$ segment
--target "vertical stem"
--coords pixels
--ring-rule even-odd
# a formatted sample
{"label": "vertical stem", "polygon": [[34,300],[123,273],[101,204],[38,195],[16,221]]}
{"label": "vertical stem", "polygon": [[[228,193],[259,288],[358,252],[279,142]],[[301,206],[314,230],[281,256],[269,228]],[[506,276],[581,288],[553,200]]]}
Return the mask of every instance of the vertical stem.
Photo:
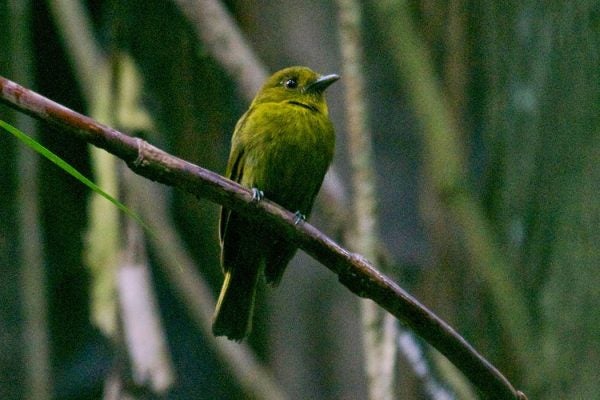
{"label": "vertical stem", "polygon": [[[143,229],[134,220],[128,219],[121,224],[124,229],[124,244],[122,248],[116,276],[117,292],[119,303],[118,315],[122,324],[122,332],[133,380],[136,386],[144,387],[156,395],[163,395],[171,388],[175,380],[175,373],[167,343],[165,330],[161,320],[157,302],[152,283]],[[113,72],[112,104],[116,107],[110,112],[119,125],[130,131],[138,130],[149,131],[153,129],[153,124],[145,109],[141,104],[142,80],[137,68],[131,58],[115,49],[111,58],[114,63]],[[128,172],[120,173],[116,167],[114,173],[118,177],[127,203],[134,204],[147,195],[138,179]]]}
{"label": "vertical stem", "polygon": [[[346,87],[346,113],[349,151],[353,172],[352,176],[354,229],[350,244],[353,250],[373,261],[377,259],[376,250],[379,240],[377,230],[375,175],[373,160],[372,137],[368,123],[365,97],[362,55],[361,11],[358,2],[354,0],[338,0],[341,49],[343,62],[342,73]],[[369,395],[369,399],[393,399],[394,373],[396,347],[395,343],[396,331],[396,324],[387,320],[391,317],[370,300],[362,300],[361,307],[363,330],[363,339]]]}
{"label": "vertical stem", "polygon": [[474,273],[483,278],[498,311],[498,317],[511,340],[516,356],[515,364],[526,369],[526,359],[532,348],[532,340],[529,333],[530,319],[523,296],[512,281],[511,269],[501,251],[492,227],[481,206],[467,186],[467,177],[464,169],[465,157],[453,118],[443,93],[437,80],[429,53],[413,26],[407,1],[384,0],[373,2],[381,28],[389,43],[396,67],[405,80],[408,95],[413,104],[415,113],[422,125],[424,156],[434,189],[447,210],[461,229]]}
{"label": "vertical stem", "polygon": [[[45,400],[51,397],[48,321],[42,243],[39,221],[40,221],[38,176],[39,160],[36,154],[23,147],[19,147],[17,158],[19,177],[17,200],[20,211],[19,233],[21,268],[21,281],[23,305],[24,358],[25,374],[25,399]],[[27,86],[31,86],[32,81],[31,36],[31,1],[23,0],[9,2],[11,23],[14,24],[12,31],[11,51],[13,63],[13,75],[15,79]],[[16,115],[16,125],[28,132],[35,132],[35,123],[21,112]]]}
{"label": "vertical stem", "polygon": [[[92,117],[106,124],[112,125],[110,81],[110,67],[93,37],[91,23],[80,1],[55,0],[49,2],[49,6],[70,58],[84,97],[90,108]],[[93,277],[92,292],[92,321],[109,337],[116,331],[116,293],[115,278],[119,247],[119,219],[118,210],[111,204],[93,195],[90,200],[87,240],[86,263],[92,272]],[[118,194],[118,180],[116,174],[116,160],[112,157],[99,149],[92,147],[90,151],[90,160],[97,184],[112,195]]]}
{"label": "vertical stem", "polygon": [[[158,305],[154,292],[149,268],[142,228],[129,218],[125,223],[126,227],[126,247],[123,251],[117,276],[119,308],[123,329],[122,329],[133,379],[135,384],[140,387],[145,387],[158,395],[165,394],[171,387],[175,380],[175,374],[168,347],[164,328],[159,314]],[[129,192],[127,197],[132,200],[141,193],[131,193],[140,187],[130,173],[125,180],[128,185]]]}
{"label": "vertical stem", "polygon": [[[97,77],[97,73],[107,64],[102,54],[93,37],[90,21],[80,0],[48,0],[48,6],[52,14],[64,44],[67,49],[67,54],[71,59],[76,77],[84,95],[87,96],[95,92],[98,86]],[[86,96],[87,101],[91,100]]]}

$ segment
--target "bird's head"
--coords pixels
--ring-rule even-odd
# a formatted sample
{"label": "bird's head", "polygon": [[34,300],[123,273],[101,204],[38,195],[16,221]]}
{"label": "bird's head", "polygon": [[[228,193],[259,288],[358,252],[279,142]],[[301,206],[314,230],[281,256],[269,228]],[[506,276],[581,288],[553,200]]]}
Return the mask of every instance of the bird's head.
{"label": "bird's head", "polygon": [[280,103],[284,102],[302,107],[318,112],[327,113],[327,107],[325,102],[324,93],[325,89],[340,78],[337,74],[323,75],[319,75],[307,67],[295,66],[283,69],[275,73],[267,80],[254,99],[253,104],[268,103]]}

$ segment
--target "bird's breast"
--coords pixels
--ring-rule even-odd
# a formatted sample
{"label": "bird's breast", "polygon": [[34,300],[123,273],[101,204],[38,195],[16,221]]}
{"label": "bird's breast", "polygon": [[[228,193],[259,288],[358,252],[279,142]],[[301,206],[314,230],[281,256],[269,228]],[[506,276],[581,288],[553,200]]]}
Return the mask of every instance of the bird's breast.
{"label": "bird's breast", "polygon": [[252,166],[253,173],[251,186],[255,186],[264,191],[266,196],[292,211],[299,210],[307,213],[322,182],[323,178],[332,159],[335,139],[332,125],[328,117],[311,109],[289,106],[280,111],[272,110],[269,122],[264,124],[259,135],[255,135],[255,141],[249,154],[247,162]]}

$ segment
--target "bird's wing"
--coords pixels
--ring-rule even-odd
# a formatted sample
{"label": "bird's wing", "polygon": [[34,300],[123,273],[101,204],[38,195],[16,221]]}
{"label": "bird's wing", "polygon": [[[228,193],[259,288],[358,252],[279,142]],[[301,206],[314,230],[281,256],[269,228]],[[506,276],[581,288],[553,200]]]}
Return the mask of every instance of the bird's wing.
{"label": "bird's wing", "polygon": [[[243,167],[244,163],[245,153],[240,146],[236,146],[232,148],[226,172],[226,177],[236,182],[241,182],[243,173]],[[220,223],[220,238],[221,242],[223,242],[225,235],[230,213],[230,211],[224,207],[221,208]]]}

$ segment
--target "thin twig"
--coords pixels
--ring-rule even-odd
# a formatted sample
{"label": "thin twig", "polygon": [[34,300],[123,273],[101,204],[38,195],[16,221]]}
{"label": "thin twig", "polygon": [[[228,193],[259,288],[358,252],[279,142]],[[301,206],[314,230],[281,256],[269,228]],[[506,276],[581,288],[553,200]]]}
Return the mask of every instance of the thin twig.
{"label": "thin twig", "polygon": [[453,329],[387,277],[376,270],[366,259],[343,248],[308,223],[296,224],[294,214],[267,200],[255,203],[249,190],[215,173],[173,156],[138,138],[130,137],[54,102],[7,79],[0,77],[0,101],[18,110],[59,128],[58,132],[83,140],[102,148],[124,160],[133,171],[147,178],[176,187],[224,206],[252,220],[259,220],[288,238],[314,258],[338,275],[340,282],[357,295],[371,299],[401,320],[453,362],[478,388],[490,398],[505,399],[517,399],[519,394],[499,371],[477,352]]}

